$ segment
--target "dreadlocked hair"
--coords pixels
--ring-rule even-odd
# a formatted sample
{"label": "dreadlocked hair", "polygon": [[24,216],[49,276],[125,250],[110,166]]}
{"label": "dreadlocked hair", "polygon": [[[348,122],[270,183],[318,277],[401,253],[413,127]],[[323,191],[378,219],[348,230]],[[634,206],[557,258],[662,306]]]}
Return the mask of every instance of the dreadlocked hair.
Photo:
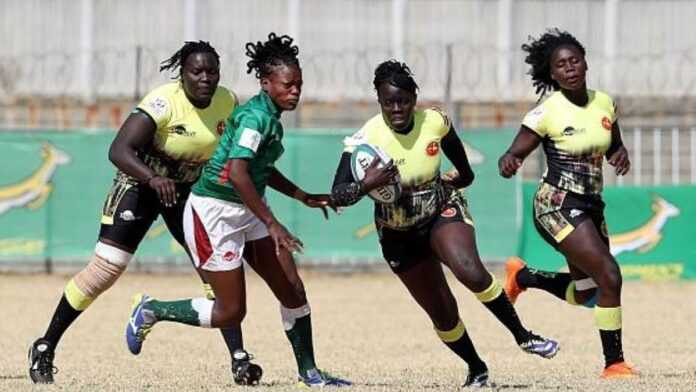
{"label": "dreadlocked hair", "polygon": [[560,88],[559,84],[551,78],[551,69],[550,64],[552,55],[557,48],[569,45],[577,47],[584,57],[586,53],[585,49],[574,36],[566,31],[560,31],[557,27],[549,30],[537,39],[529,37],[530,42],[522,45],[521,47],[523,51],[528,52],[524,62],[531,66],[527,74],[531,75],[535,90],[535,94],[540,95],[539,100],[543,98],[547,91],[551,90],[555,91]]}
{"label": "dreadlocked hair", "polygon": [[418,89],[418,87],[414,79],[410,68],[404,63],[392,59],[383,62],[379,64],[375,71],[373,83],[375,89],[377,90],[381,84],[386,82],[391,85],[405,90],[415,94]]}
{"label": "dreadlocked hair", "polygon": [[254,69],[256,78],[259,79],[266,77],[272,73],[274,67],[282,65],[288,66],[293,65],[299,66],[299,61],[297,57],[299,50],[298,46],[293,44],[294,39],[287,35],[278,36],[273,32],[268,35],[268,40],[265,42],[257,41],[257,43],[249,42],[245,45],[246,50],[246,54],[251,60],[247,62],[247,73],[251,73]]}
{"label": "dreadlocked hair", "polygon": [[185,63],[186,59],[193,53],[211,53],[219,66],[219,55],[213,47],[206,41],[202,41],[186,41],[182,47],[169,58],[160,63],[160,72],[167,70],[177,70],[177,76],[173,79],[180,78],[181,74],[181,69]]}

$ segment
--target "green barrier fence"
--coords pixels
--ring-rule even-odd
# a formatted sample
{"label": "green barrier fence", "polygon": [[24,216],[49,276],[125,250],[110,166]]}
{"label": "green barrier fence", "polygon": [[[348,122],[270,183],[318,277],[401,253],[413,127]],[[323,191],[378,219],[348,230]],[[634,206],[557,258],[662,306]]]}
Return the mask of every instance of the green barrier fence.
{"label": "green barrier fence", "polygon": [[[112,181],[114,168],[107,159],[107,151],[114,134],[110,131],[88,133],[76,131],[72,132],[0,132],[0,146],[2,165],[0,173],[0,261],[36,263],[47,260],[83,262],[91,255],[98,233],[102,204]],[[517,235],[521,222],[519,182],[501,179],[497,174],[496,159],[512,138],[512,130],[477,130],[462,133],[477,177],[467,194],[476,224],[478,244],[481,255],[487,260],[501,260],[518,250]],[[358,263],[381,262],[381,257],[372,221],[372,203],[368,198],[326,222],[319,211],[308,209],[296,202],[269,190],[268,198],[271,206],[281,221],[305,242],[305,258],[317,263],[346,262]],[[342,139],[351,132],[347,130],[289,130],[284,140],[286,151],[278,167],[291,179],[310,192],[325,192],[329,190],[342,148]],[[162,222],[158,221],[151,228],[136,256],[139,260],[147,262],[172,262],[187,263],[185,253],[171,238]]]}
{"label": "green barrier fence", "polygon": [[[656,186],[654,187],[614,187],[604,190],[603,195],[606,206],[605,215],[610,236],[611,250],[619,262],[624,278],[660,279],[696,278],[696,248],[694,244],[696,232],[692,224],[696,214],[696,186]],[[524,225],[518,254],[535,267],[543,269],[558,270],[565,267],[565,262],[561,255],[543,241],[533,225],[532,214],[532,198],[538,184],[524,184]]]}

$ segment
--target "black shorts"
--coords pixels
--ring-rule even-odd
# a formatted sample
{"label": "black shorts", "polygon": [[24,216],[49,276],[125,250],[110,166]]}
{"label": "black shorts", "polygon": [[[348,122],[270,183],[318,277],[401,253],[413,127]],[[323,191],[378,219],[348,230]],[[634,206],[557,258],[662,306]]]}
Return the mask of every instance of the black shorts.
{"label": "black shorts", "polygon": [[430,237],[433,229],[444,224],[454,222],[464,222],[473,226],[473,221],[469,212],[467,202],[460,191],[454,191],[440,211],[438,215],[433,216],[428,222],[419,226],[403,230],[398,230],[386,227],[378,223],[376,225],[383,256],[394,273],[404,272],[420,262],[433,258],[433,253],[430,243]]}
{"label": "black shorts", "polygon": [[583,221],[590,219],[605,244],[609,245],[609,240],[604,213],[605,204],[599,195],[583,195],[564,190],[542,181],[534,197],[533,206],[535,227],[544,240],[558,250],[558,244],[570,234]]}
{"label": "black shorts", "polygon": [[133,183],[123,178],[116,178],[103,207],[99,237],[112,241],[134,252],[137,248],[154,221],[161,215],[170,232],[176,241],[186,249],[183,227],[183,213],[185,204],[191,189],[191,183],[176,183],[177,200],[175,205],[171,207],[165,207],[160,201],[155,191],[143,184]]}

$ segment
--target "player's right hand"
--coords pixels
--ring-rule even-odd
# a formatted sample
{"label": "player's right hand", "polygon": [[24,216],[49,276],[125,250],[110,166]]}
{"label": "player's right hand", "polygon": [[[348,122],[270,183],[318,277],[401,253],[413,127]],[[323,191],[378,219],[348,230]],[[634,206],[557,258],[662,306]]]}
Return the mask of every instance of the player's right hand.
{"label": "player's right hand", "polygon": [[510,178],[512,176],[516,174],[517,170],[521,167],[522,163],[522,159],[516,157],[507,151],[503,156],[501,156],[498,162],[499,170],[500,175],[506,178]]}
{"label": "player's right hand", "polygon": [[176,187],[175,183],[172,179],[165,177],[156,175],[150,179],[147,183],[148,186],[156,192],[161,203],[167,207],[171,207],[176,204]]}
{"label": "player's right hand", "polygon": [[275,244],[276,255],[280,256],[281,248],[285,248],[291,253],[295,251],[302,253],[304,244],[297,238],[288,232],[285,227],[275,220],[267,227],[270,235]]}
{"label": "player's right hand", "polygon": [[392,161],[379,169],[378,165],[381,161],[376,157],[367,168],[365,171],[365,176],[361,182],[363,191],[367,193],[374,189],[390,184],[395,184],[398,180],[398,170]]}

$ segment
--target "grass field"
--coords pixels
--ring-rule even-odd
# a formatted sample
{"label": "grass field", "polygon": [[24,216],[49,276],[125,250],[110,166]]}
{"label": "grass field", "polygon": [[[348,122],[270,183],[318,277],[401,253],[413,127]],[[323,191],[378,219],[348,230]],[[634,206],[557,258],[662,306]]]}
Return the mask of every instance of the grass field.
{"label": "grass field", "polygon": [[[200,290],[194,275],[127,274],[83,315],[64,336],[55,364],[60,369],[54,386],[34,387],[28,379],[26,353],[29,343],[44,331],[67,277],[59,275],[0,275],[0,300],[3,315],[0,324],[0,390],[129,391],[214,391],[243,389],[232,384],[226,350],[218,332],[167,323],[160,323],[149,336],[139,357],[134,357],[127,350],[123,334],[132,294],[140,290],[164,299],[199,296]],[[550,361],[527,355],[518,350],[511,337],[470,293],[460,285],[453,283],[463,319],[482,357],[487,361],[497,391],[558,390],[595,391],[696,391],[696,308],[691,301],[696,295],[696,284],[675,282],[659,283],[627,282],[624,287],[624,345],[626,356],[644,374],[637,380],[605,382],[598,379],[602,362],[601,349],[591,310],[566,305],[544,293],[532,290],[521,296],[517,307],[525,323],[534,330],[560,340],[562,348],[558,356]],[[466,366],[439,341],[425,315],[414,303],[394,276],[387,272],[344,274],[303,271],[312,308],[317,359],[320,366],[355,382],[352,391],[452,391],[462,384],[466,375]],[[295,367],[289,345],[282,330],[277,303],[261,280],[251,273],[248,280],[248,314],[244,324],[246,347],[255,354],[265,372],[262,385],[255,389],[277,391],[294,390]]]}

